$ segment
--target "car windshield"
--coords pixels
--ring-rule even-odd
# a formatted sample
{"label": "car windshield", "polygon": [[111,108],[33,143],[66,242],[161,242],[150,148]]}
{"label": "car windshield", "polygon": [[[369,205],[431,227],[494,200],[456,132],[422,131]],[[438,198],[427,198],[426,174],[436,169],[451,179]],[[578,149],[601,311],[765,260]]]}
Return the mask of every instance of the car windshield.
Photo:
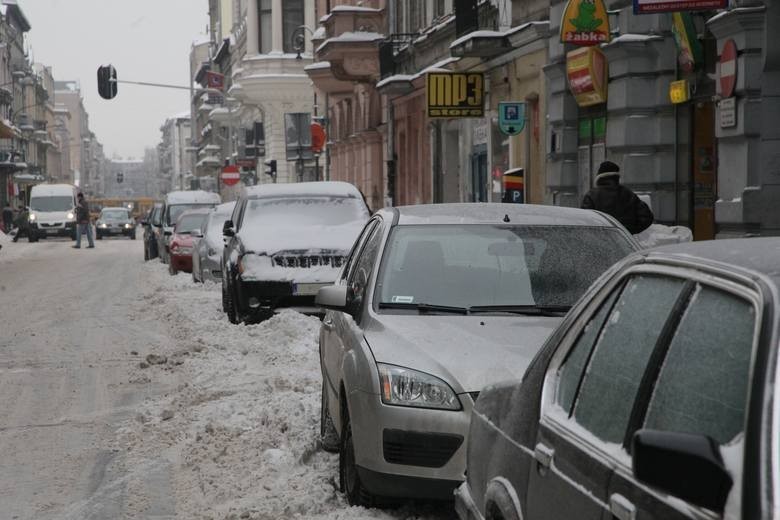
{"label": "car windshield", "polygon": [[206,235],[213,238],[218,238],[222,236],[225,221],[230,219],[231,214],[228,212],[217,212],[210,215],[206,231]]}
{"label": "car windshield", "polygon": [[309,196],[307,197],[288,197],[253,199],[248,201],[242,225],[255,226],[327,226],[334,226],[356,222],[364,222],[368,217],[368,211],[362,200],[351,197],[327,196]]}
{"label": "car windshield", "polygon": [[178,221],[175,228],[175,232],[178,234],[189,234],[196,230],[199,230],[207,214],[199,214],[183,215]]}
{"label": "car windshield", "polygon": [[377,284],[376,299],[380,307],[445,306],[470,309],[476,308],[549,307],[564,309],[573,305],[595,279],[614,263],[632,251],[631,245],[616,229],[591,227],[466,225],[416,225],[396,227],[389,238]]}
{"label": "car windshield", "polygon": [[213,207],[215,204],[178,204],[168,206],[166,213],[166,225],[171,226],[175,225],[180,215],[185,211],[190,209],[203,208]]}
{"label": "car windshield", "polygon": [[40,211],[44,212],[51,211],[68,211],[74,208],[73,197],[69,196],[51,196],[49,197],[40,197],[32,198],[30,202],[30,208],[34,211]]}
{"label": "car windshield", "polygon": [[120,220],[125,220],[129,219],[129,215],[127,210],[119,209],[113,209],[111,210],[104,210],[101,214],[101,218],[105,219]]}

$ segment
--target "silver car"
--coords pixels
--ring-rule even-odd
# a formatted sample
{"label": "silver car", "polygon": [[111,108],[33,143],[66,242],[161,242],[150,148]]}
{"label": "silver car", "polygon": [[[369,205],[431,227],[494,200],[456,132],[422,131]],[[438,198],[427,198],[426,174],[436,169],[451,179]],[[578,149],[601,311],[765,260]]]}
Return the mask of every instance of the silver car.
{"label": "silver car", "polygon": [[192,257],[192,276],[194,282],[215,281],[221,281],[221,260],[224,247],[223,226],[225,221],[229,220],[235,205],[235,201],[217,205],[209,214],[201,227],[199,235],[194,238],[194,251]]}
{"label": "silver car", "polygon": [[324,448],[339,451],[340,484],[351,504],[371,505],[383,497],[452,498],[453,491],[464,479],[467,434],[472,407],[483,386],[521,376],[547,337],[590,284],[618,260],[639,248],[633,238],[613,219],[597,212],[556,207],[502,204],[441,204],[384,209],[377,212],[365,227],[348,258],[335,285],[324,287],[318,292],[317,303],[327,309],[320,333],[321,368],[323,373],[321,435]]}

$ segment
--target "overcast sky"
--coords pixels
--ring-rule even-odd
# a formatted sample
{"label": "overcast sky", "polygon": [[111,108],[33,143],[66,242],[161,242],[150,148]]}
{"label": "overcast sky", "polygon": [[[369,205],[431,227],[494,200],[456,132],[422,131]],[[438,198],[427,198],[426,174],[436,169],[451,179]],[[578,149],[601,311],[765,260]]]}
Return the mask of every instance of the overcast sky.
{"label": "overcast sky", "polygon": [[156,145],[160,139],[159,127],[167,117],[189,110],[188,91],[120,84],[117,97],[107,102],[98,96],[96,82],[96,70],[99,65],[110,63],[116,67],[119,79],[188,85],[189,65],[188,59],[191,43],[206,38],[208,0],[17,0],[32,26],[28,39],[35,61],[52,67],[56,81],[79,80],[90,121],[90,128],[104,145],[108,157],[115,153],[123,157],[142,157],[144,148]]}

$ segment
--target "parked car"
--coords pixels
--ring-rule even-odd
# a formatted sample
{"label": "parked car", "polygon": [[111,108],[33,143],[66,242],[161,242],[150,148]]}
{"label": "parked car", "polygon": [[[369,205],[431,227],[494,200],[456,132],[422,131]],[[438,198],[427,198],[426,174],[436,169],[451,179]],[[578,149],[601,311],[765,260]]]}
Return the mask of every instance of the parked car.
{"label": "parked car", "polygon": [[342,182],[306,182],[290,184],[269,184],[245,188],[234,209],[231,220],[225,222],[223,233],[228,239],[223,253],[222,270],[223,299],[231,322],[258,321],[270,316],[279,307],[291,307],[310,314],[320,312],[313,302],[320,287],[333,283],[352,244],[369,217],[368,209],[359,190],[350,184]]}
{"label": "parked car", "polygon": [[191,191],[173,191],[168,193],[165,197],[162,208],[160,232],[158,238],[158,251],[160,256],[160,260],[164,263],[168,263],[169,255],[170,240],[173,234],[173,228],[179,216],[185,211],[191,209],[209,209],[221,203],[221,199],[219,194],[208,192],[201,190],[193,190]]}
{"label": "parked car", "polygon": [[201,238],[201,226],[208,215],[209,209],[195,209],[185,211],[179,216],[176,223],[170,240],[169,251],[169,273],[175,276],[180,270],[191,274],[192,268],[192,257],[194,249],[193,241],[196,237]]}
{"label": "parked car", "polygon": [[136,224],[128,209],[123,207],[109,207],[101,210],[95,224],[95,231],[96,239],[100,240],[105,236],[113,236],[118,235],[125,236],[133,240],[136,240]]}
{"label": "parked car", "polygon": [[161,228],[161,223],[162,203],[155,203],[145,218],[141,222],[143,229],[144,253],[144,260],[147,261],[158,257],[158,233]]}
{"label": "parked car", "polygon": [[30,192],[28,241],[34,242],[41,238],[46,238],[52,236],[63,236],[70,237],[75,241],[76,235],[76,214],[75,210],[78,191],[76,186],[68,184],[39,184],[32,187]]}
{"label": "parked car", "polygon": [[573,518],[582,519],[766,519],[780,516],[780,398],[778,350],[780,331],[780,238],[753,238],[672,245],[630,256],[598,281],[580,301],[546,343],[521,380],[485,388],[477,401],[470,425],[467,480],[457,491],[456,508],[461,519]]}
{"label": "parked car", "polygon": [[510,204],[441,204],[384,209],[377,212],[358,239],[336,284],[320,290],[316,302],[327,309],[320,333],[321,368],[323,375],[321,433],[323,446],[340,451],[340,485],[351,504],[371,505],[384,497],[449,498],[464,478],[467,431],[474,400],[484,385],[521,375],[544,341],[574,303],[601,273],[639,247],[627,231],[607,215],[578,209]]}
{"label": "parked car", "polygon": [[228,202],[217,206],[209,212],[201,227],[201,237],[194,238],[194,249],[192,257],[192,276],[194,282],[219,281],[222,273],[221,266],[222,252],[224,248],[224,239],[223,232],[224,222],[229,219],[235,206],[235,202]]}

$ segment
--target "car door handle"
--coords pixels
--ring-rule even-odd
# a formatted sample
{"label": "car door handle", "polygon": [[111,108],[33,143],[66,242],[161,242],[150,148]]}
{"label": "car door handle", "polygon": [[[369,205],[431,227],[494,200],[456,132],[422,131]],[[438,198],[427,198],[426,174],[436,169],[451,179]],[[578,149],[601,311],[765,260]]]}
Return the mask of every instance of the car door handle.
{"label": "car door handle", "polygon": [[635,520],[636,516],[636,509],[633,503],[623,496],[619,494],[612,494],[610,497],[610,510],[614,519],[621,520]]}
{"label": "car door handle", "polygon": [[534,457],[540,465],[545,468],[549,468],[552,462],[554,455],[554,449],[549,447],[542,443],[536,445],[534,452]]}
{"label": "car door handle", "polygon": [[334,328],[334,323],[332,319],[327,317],[325,318],[324,318],[322,323],[324,328],[327,330],[333,330]]}

